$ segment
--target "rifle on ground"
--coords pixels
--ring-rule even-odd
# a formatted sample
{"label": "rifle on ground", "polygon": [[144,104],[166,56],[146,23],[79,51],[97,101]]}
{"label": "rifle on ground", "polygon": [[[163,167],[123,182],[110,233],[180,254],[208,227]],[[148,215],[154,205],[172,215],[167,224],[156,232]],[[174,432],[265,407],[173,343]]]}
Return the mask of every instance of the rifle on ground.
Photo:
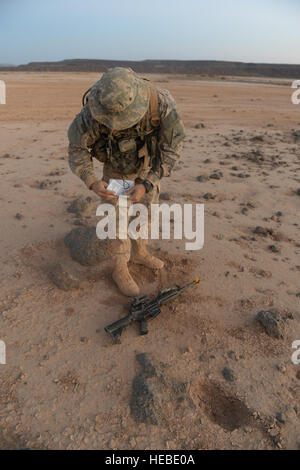
{"label": "rifle on ground", "polygon": [[129,326],[134,321],[139,322],[140,334],[144,335],[148,333],[148,329],[147,324],[148,320],[155,318],[161,311],[159,307],[176,298],[186,289],[191,286],[199,284],[200,280],[197,278],[191,282],[182,287],[178,286],[170,287],[165,288],[159,292],[158,296],[151,301],[148,296],[144,296],[134,297],[132,300],[129,314],[117,321],[105,327],[105,331],[110,334],[116,343],[120,343],[120,337],[125,328]]}

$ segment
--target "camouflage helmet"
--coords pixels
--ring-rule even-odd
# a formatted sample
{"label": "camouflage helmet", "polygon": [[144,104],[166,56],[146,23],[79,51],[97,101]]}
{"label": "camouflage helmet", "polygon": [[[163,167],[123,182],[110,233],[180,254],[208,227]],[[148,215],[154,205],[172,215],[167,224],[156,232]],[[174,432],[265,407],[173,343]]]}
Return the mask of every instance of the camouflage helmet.
{"label": "camouflage helmet", "polygon": [[147,111],[149,104],[150,93],[149,88],[144,80],[140,78],[129,68],[116,67],[110,69],[104,73],[101,79],[95,83],[91,89],[88,99],[88,105],[92,115],[97,121],[114,130],[122,130],[132,127],[140,121]]}

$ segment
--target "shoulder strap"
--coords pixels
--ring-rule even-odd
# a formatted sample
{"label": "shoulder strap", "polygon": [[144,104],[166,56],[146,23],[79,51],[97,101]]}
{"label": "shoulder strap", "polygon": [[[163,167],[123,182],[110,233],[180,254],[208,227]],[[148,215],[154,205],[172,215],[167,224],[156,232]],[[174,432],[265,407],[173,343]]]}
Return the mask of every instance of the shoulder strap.
{"label": "shoulder strap", "polygon": [[158,98],[158,94],[154,84],[147,78],[143,77],[142,79],[146,81],[150,91],[149,109],[150,115],[150,120],[153,127],[159,127],[160,123],[159,102]]}
{"label": "shoulder strap", "polygon": [[158,94],[154,86],[150,86],[150,96],[149,105],[151,124],[155,127],[159,127],[160,123],[159,104],[158,98]]}

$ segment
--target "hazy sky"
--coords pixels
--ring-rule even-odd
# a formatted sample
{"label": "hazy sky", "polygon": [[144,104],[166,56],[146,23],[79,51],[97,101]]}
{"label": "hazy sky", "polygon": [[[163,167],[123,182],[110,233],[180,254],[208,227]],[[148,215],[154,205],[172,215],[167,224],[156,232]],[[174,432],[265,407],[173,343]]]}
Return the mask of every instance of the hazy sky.
{"label": "hazy sky", "polygon": [[0,63],[20,64],[31,61],[58,60],[69,58],[127,59],[132,60],[152,59],[229,60],[255,62],[300,63],[300,0],[48,0],[0,0]]}

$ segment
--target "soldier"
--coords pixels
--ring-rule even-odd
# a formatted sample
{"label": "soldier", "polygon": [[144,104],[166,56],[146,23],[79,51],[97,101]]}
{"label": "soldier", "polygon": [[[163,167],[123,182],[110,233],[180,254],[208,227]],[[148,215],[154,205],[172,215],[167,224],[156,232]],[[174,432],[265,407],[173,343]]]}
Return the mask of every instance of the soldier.
{"label": "soldier", "polygon": [[[116,67],[108,70],[92,87],[82,110],[75,118],[68,130],[69,144],[69,164],[72,172],[82,179],[88,188],[93,191],[105,201],[113,204],[117,208],[118,197],[113,192],[106,189],[110,178],[132,180],[135,186],[128,192],[131,203],[140,202],[150,209],[151,203],[158,203],[161,177],[169,176],[178,159],[184,134],[184,128],[176,109],[176,103],[168,91],[157,87],[148,80],[139,77],[129,68]],[[131,255],[132,261],[154,269],[162,269],[164,264],[161,260],[151,255],[147,250],[145,239],[132,240],[132,251],[130,239],[109,239],[109,247],[114,265],[112,277],[122,293],[129,296],[139,295],[139,287],[129,273],[128,264]],[[103,175],[101,181],[94,173],[93,158],[103,163]]]}

